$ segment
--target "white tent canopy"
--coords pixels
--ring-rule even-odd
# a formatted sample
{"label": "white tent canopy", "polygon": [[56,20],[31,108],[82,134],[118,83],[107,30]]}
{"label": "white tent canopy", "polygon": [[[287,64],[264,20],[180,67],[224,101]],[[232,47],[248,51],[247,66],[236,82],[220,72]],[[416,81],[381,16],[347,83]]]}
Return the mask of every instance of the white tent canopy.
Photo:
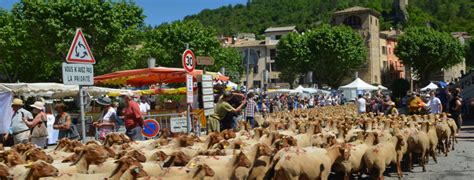
{"label": "white tent canopy", "polygon": [[430,84],[423,88],[421,88],[421,91],[434,90],[438,89],[438,86],[435,84],[431,82]]}
{"label": "white tent canopy", "polygon": [[378,90],[378,87],[371,85],[363,81],[362,79],[358,78],[352,82],[346,85],[339,88],[341,90],[343,90],[343,93],[345,97],[349,100],[355,100],[355,99],[357,96],[357,91],[364,90]]}
{"label": "white tent canopy", "polygon": [[378,85],[377,88],[383,90],[387,90],[389,89],[381,85]]}
{"label": "white tent canopy", "polygon": [[[14,92],[21,95],[28,97],[33,96],[39,96],[56,98],[67,97],[75,97],[79,92],[79,85],[66,85],[58,83],[0,83],[0,91]],[[88,87],[84,87],[84,90],[92,96],[100,96],[106,94],[110,92],[117,92],[121,94],[133,95],[134,94],[132,90],[118,89],[100,87],[90,86]]]}
{"label": "white tent canopy", "polygon": [[378,88],[378,87],[371,85],[363,81],[362,79],[358,78],[352,82],[346,85],[339,88],[340,89],[345,90],[343,89],[348,89],[365,90],[377,90]]}

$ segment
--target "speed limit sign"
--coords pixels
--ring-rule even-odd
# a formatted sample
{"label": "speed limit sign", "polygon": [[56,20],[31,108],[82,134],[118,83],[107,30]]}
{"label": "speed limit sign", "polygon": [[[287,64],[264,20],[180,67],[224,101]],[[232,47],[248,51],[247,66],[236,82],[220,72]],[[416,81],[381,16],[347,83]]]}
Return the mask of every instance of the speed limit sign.
{"label": "speed limit sign", "polygon": [[196,62],[194,54],[190,49],[188,49],[184,51],[182,58],[182,63],[185,70],[189,73],[193,72],[195,68],[195,64]]}

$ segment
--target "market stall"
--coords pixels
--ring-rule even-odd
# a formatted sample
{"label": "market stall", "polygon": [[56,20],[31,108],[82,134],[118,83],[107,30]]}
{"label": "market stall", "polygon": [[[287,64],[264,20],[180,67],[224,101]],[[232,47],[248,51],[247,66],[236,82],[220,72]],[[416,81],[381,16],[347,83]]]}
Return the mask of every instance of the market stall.
{"label": "market stall", "polygon": [[378,87],[371,85],[359,78],[357,78],[352,82],[344,86],[342,86],[338,89],[343,90],[343,92],[344,96],[349,100],[353,100],[356,98],[357,98],[358,91],[367,91],[378,90]]}

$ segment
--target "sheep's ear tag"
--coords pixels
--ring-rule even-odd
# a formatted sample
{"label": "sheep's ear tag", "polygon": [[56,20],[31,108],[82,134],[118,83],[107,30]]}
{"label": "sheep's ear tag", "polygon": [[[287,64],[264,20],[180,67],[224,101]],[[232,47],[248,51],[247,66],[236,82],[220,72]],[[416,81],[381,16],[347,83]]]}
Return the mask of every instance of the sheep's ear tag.
{"label": "sheep's ear tag", "polygon": [[190,165],[192,169],[193,168],[196,167],[196,163],[192,162]]}
{"label": "sheep's ear tag", "polygon": [[140,171],[141,170],[137,167],[136,166],[133,170],[134,172],[138,174]]}
{"label": "sheep's ear tag", "polygon": [[30,168],[31,167],[33,163],[30,161],[29,160],[28,164],[27,164],[23,167],[27,168]]}
{"label": "sheep's ear tag", "polygon": [[225,150],[228,146],[229,145],[223,145],[223,146]]}

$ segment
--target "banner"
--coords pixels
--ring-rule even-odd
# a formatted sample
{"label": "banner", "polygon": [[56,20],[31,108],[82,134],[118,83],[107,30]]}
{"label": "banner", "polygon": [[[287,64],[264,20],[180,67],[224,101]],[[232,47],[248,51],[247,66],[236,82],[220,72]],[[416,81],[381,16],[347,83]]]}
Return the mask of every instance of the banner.
{"label": "banner", "polygon": [[12,110],[11,106],[12,100],[12,93],[10,92],[0,92],[0,133],[3,134],[7,132],[10,125],[12,114],[13,113]]}

